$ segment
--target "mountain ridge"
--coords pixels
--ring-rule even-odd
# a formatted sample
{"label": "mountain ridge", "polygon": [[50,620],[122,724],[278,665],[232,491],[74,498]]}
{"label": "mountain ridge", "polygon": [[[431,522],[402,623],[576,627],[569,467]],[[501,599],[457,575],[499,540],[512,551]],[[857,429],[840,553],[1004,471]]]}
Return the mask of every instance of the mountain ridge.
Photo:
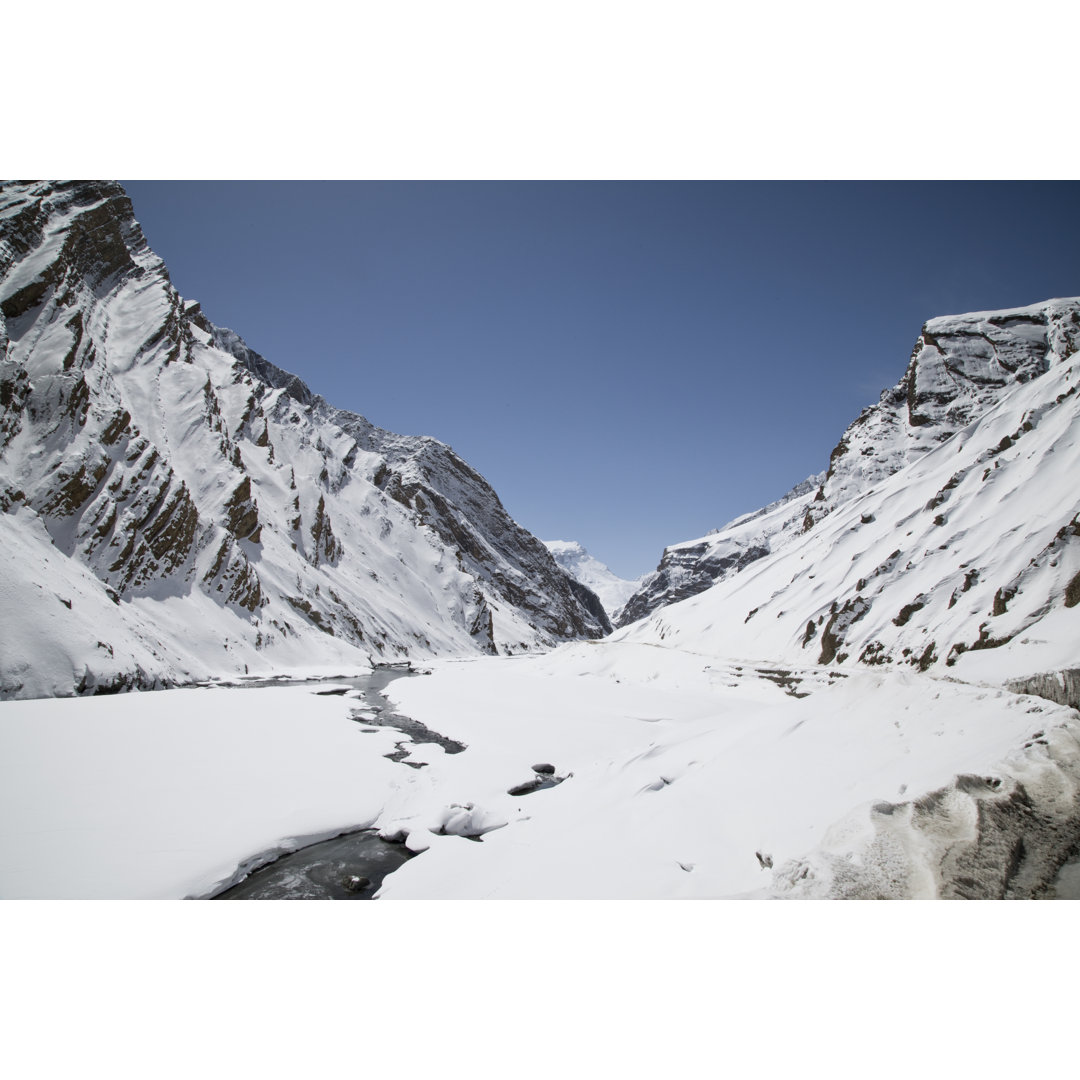
{"label": "mountain ridge", "polygon": [[866,664],[898,664],[991,682],[1077,667],[1073,608],[1080,597],[1080,500],[1071,479],[1080,463],[1080,418],[1076,407],[1080,298],[1061,298],[1019,308],[935,318],[924,326],[902,379],[856,419],[843,434],[820,483],[777,503],[772,515],[745,516],[714,536],[667,549],[667,560],[687,552],[692,565],[727,554],[726,571],[687,597],[659,593],[642,621],[623,624],[616,638],[689,642],[732,655],[837,666],[850,658]]}
{"label": "mountain ridge", "polygon": [[696,594],[774,550],[831,513],[834,508],[858,496],[943,441],[995,405],[1003,388],[1028,381],[1046,371],[1047,355],[1071,355],[1080,340],[1080,320],[1075,299],[1057,298],[1018,308],[935,317],[924,324],[900,381],[886,390],[849,425],[830,454],[828,469],[812,476],[760,510],[742,515],[704,537],[668,546],[658,566],[621,612],[619,626],[626,626],[658,608]]}
{"label": "mountain ridge", "polygon": [[[705,642],[742,605],[737,629],[719,633],[725,648],[830,665],[849,659],[975,671],[980,655],[1013,656],[1031,626],[1054,623],[1080,595],[1073,550],[1080,514],[1061,463],[1075,460],[1073,356],[1080,338],[1080,300],[1065,297],[1017,308],[935,317],[924,324],[901,379],[847,426],[825,469],[773,502],[699,539],[668,546],[656,570],[617,613],[512,520],[484,479],[438,439],[390,434],[358,414],[335,407],[175,292],[163,261],[151,251],[119,184],[4,184],[0,196],[0,526],[16,559],[4,584],[5,632],[0,693],[11,696],[147,687],[275,668],[465,653],[515,653],[608,633],[610,612],[622,631],[665,639],[704,595],[726,606],[697,627]],[[895,530],[919,531],[923,548],[888,539],[884,505]],[[828,579],[831,593],[824,608],[797,583]],[[990,554],[986,522],[1011,522],[997,543],[1002,559]],[[1019,599],[1037,576],[1045,597],[1019,614]],[[44,592],[63,608],[34,620]],[[1009,666],[1010,678],[1036,674],[1027,661]],[[760,613],[776,611],[773,630],[763,633]],[[846,532],[873,542],[852,552]],[[94,628],[118,624],[107,641]],[[1062,645],[1060,669],[1075,661]]]}
{"label": "mountain ridge", "polygon": [[[486,481],[448,447],[432,438],[394,435],[314,394],[301,379],[272,364],[175,292],[163,261],[151,251],[121,186],[107,182],[5,184],[0,192],[0,528],[23,557],[4,585],[3,696],[33,696],[159,686],[286,665],[343,664],[463,652],[517,652],[607,632],[582,589],[558,568],[542,544],[511,519]],[[91,618],[45,616],[38,594],[56,591],[63,609],[72,613],[74,597]]]}

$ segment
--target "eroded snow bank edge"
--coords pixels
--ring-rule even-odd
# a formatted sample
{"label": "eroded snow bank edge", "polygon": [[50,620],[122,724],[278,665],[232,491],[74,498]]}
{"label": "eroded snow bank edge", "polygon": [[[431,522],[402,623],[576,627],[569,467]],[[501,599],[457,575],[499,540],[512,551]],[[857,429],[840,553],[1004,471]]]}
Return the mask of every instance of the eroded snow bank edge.
{"label": "eroded snow bank edge", "polygon": [[832,827],[821,845],[808,855],[788,862],[775,871],[770,895],[777,898],[882,899],[1037,899],[1052,895],[1054,882],[1062,867],[1080,857],[1080,712],[1062,707],[1052,714],[1054,720],[1001,762],[991,774],[958,774],[950,783],[908,802],[877,802],[852,811]]}

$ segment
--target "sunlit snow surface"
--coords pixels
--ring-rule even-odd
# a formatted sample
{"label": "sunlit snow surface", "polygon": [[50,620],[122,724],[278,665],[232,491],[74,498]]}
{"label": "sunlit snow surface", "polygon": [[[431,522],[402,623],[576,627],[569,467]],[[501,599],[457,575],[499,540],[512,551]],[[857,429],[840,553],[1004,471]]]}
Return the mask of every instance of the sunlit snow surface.
{"label": "sunlit snow surface", "polygon": [[[973,682],[993,682],[1080,665],[1080,608],[1066,605],[1066,588],[1080,576],[1080,408],[1080,357],[1049,352],[1046,372],[1009,388],[967,425],[951,424],[925,445],[914,445],[923,426],[912,427],[890,452],[907,463],[888,475],[837,474],[846,492],[829,514],[809,524],[803,516],[818,503],[808,494],[802,506],[777,504],[786,521],[783,531],[766,517],[741,519],[707,542],[742,545],[756,531],[772,529],[771,552],[698,595],[659,610],[616,633],[615,638],[710,650],[719,655],[749,653],[797,664],[861,662],[917,665]],[[873,464],[885,437],[873,425],[890,411],[882,409],[848,431],[850,444],[868,443],[855,458]],[[837,614],[835,662],[824,650],[824,638]],[[976,315],[930,321],[944,338],[941,327],[977,321]],[[1053,301],[1067,311],[1075,302]]]}
{"label": "sunlit snow surface", "polygon": [[[183,690],[92,698],[9,702],[0,709],[0,894],[4,897],[180,897],[208,895],[238,876],[238,868],[258,854],[362,825],[407,838],[410,849],[423,852],[385,880],[380,898],[588,897],[673,898],[829,894],[831,851],[867,865],[884,858],[872,845],[882,802],[904,805],[964,774],[1023,781],[1031,797],[1066,805],[1067,772],[1050,758],[1077,757],[1075,713],[1038,699],[956,684],[909,672],[793,670],[762,663],[726,661],[646,644],[599,643],[567,645],[546,656],[435,662],[433,675],[395,681],[387,693],[401,711],[468,749],[451,755],[435,744],[407,744],[405,761],[387,758],[403,736],[349,718],[365,706],[354,697],[324,693],[333,683],[288,688]],[[934,835],[900,830],[883,869],[897,896],[936,896]],[[548,762],[562,783],[523,796],[508,794]],[[784,864],[809,855],[809,871],[793,884]]]}

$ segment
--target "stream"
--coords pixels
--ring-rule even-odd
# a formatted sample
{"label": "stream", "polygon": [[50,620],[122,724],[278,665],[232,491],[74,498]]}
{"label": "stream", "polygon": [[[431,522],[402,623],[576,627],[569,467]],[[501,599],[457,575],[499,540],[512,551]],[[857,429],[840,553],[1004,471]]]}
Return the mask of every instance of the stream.
{"label": "stream", "polygon": [[393,844],[381,839],[370,829],[320,842],[285,855],[252,873],[241,882],[211,897],[222,900],[350,900],[372,899],[385,876],[397,869],[414,854],[403,844]]}
{"label": "stream", "polygon": [[[414,855],[404,844],[383,840],[371,829],[343,833],[273,858],[274,851],[264,853],[269,861],[242,879],[208,898],[224,900],[372,900],[385,877]],[[315,693],[353,698],[357,704],[350,717],[366,731],[388,726],[404,735],[388,758],[417,769],[424,765],[407,761],[409,743],[437,743],[448,754],[461,753],[466,745],[445,737],[409,717],[395,712],[383,692],[392,680],[419,674],[406,666],[377,668],[369,675],[301,681],[277,679],[246,680],[238,684],[248,688],[259,687],[333,684],[329,689]]]}

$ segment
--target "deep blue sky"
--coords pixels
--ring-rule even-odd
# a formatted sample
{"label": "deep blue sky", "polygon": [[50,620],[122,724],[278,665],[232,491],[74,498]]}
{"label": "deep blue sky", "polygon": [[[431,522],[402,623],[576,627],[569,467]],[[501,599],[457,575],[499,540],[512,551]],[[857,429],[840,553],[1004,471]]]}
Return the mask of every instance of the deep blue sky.
{"label": "deep blue sky", "polygon": [[902,374],[922,322],[936,315],[1014,306],[1080,293],[1080,183],[798,183],[200,182],[124,181],[150,244],[165,260],[176,288],[278,366],[298,374],[328,400],[395,432],[436,435],[491,481],[513,518],[543,539],[577,539],[618,574],[632,578],[654,567],[665,545],[693,538],[779,496],[810,473],[821,470],[846,425]]}

